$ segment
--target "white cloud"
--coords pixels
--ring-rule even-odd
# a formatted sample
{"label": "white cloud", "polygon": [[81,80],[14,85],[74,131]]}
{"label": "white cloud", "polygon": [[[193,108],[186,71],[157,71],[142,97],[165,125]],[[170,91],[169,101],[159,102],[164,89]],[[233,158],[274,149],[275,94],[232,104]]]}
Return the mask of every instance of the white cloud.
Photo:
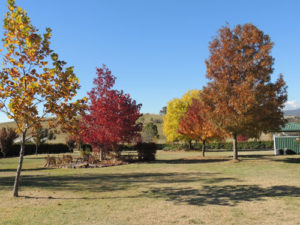
{"label": "white cloud", "polygon": [[296,100],[290,100],[292,101],[287,101],[285,105],[285,110],[291,110],[295,109],[300,108],[300,101]]}

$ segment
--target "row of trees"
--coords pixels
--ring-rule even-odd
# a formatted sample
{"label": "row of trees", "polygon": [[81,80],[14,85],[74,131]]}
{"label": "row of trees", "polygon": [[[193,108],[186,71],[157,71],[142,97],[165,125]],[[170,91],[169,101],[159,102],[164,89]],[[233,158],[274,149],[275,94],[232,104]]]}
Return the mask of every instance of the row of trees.
{"label": "row of trees", "polygon": [[286,85],[281,74],[275,82],[271,81],[274,59],[271,55],[273,44],[268,36],[252,24],[246,24],[244,25],[239,25],[232,29],[227,25],[219,30],[217,35],[212,41],[209,46],[210,55],[206,62],[207,71],[206,76],[210,81],[196,97],[191,101],[184,100],[185,96],[190,96],[189,92],[181,99],[175,99],[169,102],[167,108],[164,120],[164,132],[168,141],[193,140],[202,141],[204,145],[207,140],[218,138],[232,137],[233,141],[233,158],[238,160],[237,139],[238,135],[251,138],[258,138],[262,132],[266,132],[277,131],[285,122],[282,110],[287,99]]}

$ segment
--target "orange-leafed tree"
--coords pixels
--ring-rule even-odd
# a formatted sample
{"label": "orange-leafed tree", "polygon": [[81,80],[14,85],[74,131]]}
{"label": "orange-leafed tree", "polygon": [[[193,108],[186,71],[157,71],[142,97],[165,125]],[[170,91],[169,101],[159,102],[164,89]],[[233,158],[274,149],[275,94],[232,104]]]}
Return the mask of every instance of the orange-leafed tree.
{"label": "orange-leafed tree", "polygon": [[[41,121],[50,121],[50,127],[57,127],[61,126],[62,129],[71,129],[77,122],[77,113],[81,111],[82,107],[85,103],[86,99],[82,99],[71,102],[80,88],[79,81],[73,71],[73,67],[65,67],[66,62],[59,60],[58,55],[50,49],[51,28],[47,28],[45,34],[39,34],[38,30],[32,25],[30,19],[25,11],[21,7],[17,7],[14,0],[8,0],[8,11],[5,16],[4,20],[3,51],[2,69],[0,73],[0,111],[5,113],[9,118],[15,121],[20,138],[21,146],[19,163],[17,169],[13,192],[14,197],[18,197],[18,191],[20,176],[22,168],[26,137],[34,129],[41,127]],[[50,116],[54,119],[45,119]]]}
{"label": "orange-leafed tree", "polygon": [[206,143],[212,140],[225,138],[226,134],[221,128],[215,126],[215,125],[211,120],[209,109],[203,103],[200,99],[193,99],[193,103],[189,106],[188,105],[187,111],[181,119],[179,125],[179,133],[188,137],[192,140],[201,141],[202,143],[202,156],[205,156],[206,147]]}
{"label": "orange-leafed tree", "polygon": [[220,29],[217,36],[212,41],[209,46],[210,56],[206,62],[207,72],[206,77],[212,81],[204,88],[202,98],[212,114],[214,123],[232,135],[233,141],[233,159],[238,159],[237,136],[240,135],[256,138],[260,136],[261,132],[268,132],[276,130],[285,123],[282,110],[287,99],[286,86],[282,75],[274,82],[271,81],[271,75],[273,71],[274,58],[270,55],[273,45],[269,36],[252,24],[247,24],[243,25],[238,25],[232,30],[228,25]]}

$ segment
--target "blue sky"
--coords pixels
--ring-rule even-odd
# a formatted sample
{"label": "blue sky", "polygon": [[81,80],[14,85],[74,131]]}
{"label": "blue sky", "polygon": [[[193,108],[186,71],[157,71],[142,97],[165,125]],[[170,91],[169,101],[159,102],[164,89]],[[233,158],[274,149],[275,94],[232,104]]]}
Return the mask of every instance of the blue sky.
{"label": "blue sky", "polygon": [[[16,3],[26,10],[33,24],[42,31],[47,27],[52,28],[53,34],[51,46],[68,65],[73,65],[82,87],[77,97],[83,97],[92,87],[92,82],[95,76],[95,68],[105,64],[109,67],[117,78],[116,89],[122,89],[143,105],[142,112],[156,113],[174,97],[180,97],[189,89],[201,89],[207,82],[205,75],[205,60],[209,56],[208,45],[219,29],[228,22],[232,27],[238,24],[252,23],[269,35],[275,44],[272,53],[275,59],[273,79],[277,78],[279,73],[283,73],[288,86],[289,101],[287,105],[290,109],[300,107],[300,98],[299,93],[300,78],[299,74],[300,52],[300,22],[300,1],[277,1],[237,0],[233,1],[213,0],[208,1],[194,0],[104,0],[54,0],[48,1],[26,0],[17,0]],[[0,4],[0,16],[2,20],[6,11],[6,2],[2,0]],[[8,120],[4,115],[0,113],[0,122]],[[1,25],[0,33],[2,36],[3,30]]]}

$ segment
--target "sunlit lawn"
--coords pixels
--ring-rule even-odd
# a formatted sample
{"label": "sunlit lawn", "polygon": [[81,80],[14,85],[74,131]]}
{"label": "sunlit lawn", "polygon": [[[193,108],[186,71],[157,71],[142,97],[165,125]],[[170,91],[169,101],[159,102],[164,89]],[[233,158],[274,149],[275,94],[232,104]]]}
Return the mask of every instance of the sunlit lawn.
{"label": "sunlit lawn", "polygon": [[241,162],[231,162],[231,152],[208,153],[206,159],[201,158],[201,152],[165,152],[159,151],[156,163],[140,163],[106,168],[90,169],[43,169],[44,156],[25,156],[25,161],[20,192],[21,198],[12,198],[12,187],[18,158],[0,159],[0,224],[103,224],[112,225],[135,224],[139,225],[144,224],[300,224],[300,156],[272,156],[273,151],[257,152],[241,152]]}

